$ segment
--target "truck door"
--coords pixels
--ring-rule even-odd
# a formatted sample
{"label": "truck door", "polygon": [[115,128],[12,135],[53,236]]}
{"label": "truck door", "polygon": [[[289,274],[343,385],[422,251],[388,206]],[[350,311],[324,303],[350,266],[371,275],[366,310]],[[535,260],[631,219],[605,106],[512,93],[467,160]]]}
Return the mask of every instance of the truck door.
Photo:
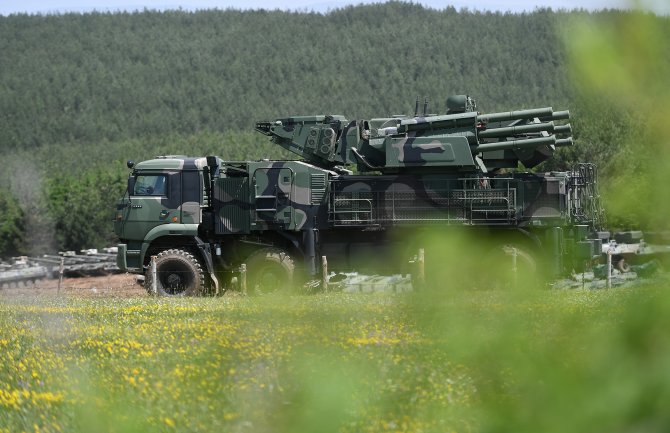
{"label": "truck door", "polygon": [[147,233],[155,227],[164,224],[175,222],[180,222],[181,187],[180,182],[180,172],[140,172],[135,175],[135,181],[133,190],[129,191],[130,199],[126,209],[126,214],[124,226],[124,239],[144,239]]}
{"label": "truck door", "polygon": [[202,221],[201,204],[203,203],[203,197],[204,189],[202,173],[198,171],[190,170],[183,170],[182,175],[181,204],[180,208],[181,212],[180,219],[180,223],[185,224],[200,224]]}

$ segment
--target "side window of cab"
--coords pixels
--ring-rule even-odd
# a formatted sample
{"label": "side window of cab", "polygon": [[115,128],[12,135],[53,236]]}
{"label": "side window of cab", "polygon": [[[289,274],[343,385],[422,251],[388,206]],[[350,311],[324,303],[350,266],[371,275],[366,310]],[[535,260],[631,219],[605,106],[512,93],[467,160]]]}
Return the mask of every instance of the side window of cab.
{"label": "side window of cab", "polygon": [[162,174],[155,175],[151,175],[137,175],[134,188],[133,195],[138,196],[166,196],[167,186],[167,176]]}

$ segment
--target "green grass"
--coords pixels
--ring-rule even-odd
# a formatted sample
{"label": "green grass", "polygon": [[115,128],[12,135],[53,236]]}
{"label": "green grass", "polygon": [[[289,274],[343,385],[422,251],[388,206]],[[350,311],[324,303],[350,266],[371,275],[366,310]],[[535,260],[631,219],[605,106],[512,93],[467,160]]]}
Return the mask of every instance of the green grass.
{"label": "green grass", "polygon": [[471,292],[447,291],[389,295],[349,295],[338,293],[289,297],[247,298],[234,295],[216,299],[150,299],[4,298],[0,304],[0,432],[94,431],[99,432],[210,431],[341,432],[631,431],[639,427],[648,432],[668,426],[670,339],[670,300],[660,288],[601,291]]}

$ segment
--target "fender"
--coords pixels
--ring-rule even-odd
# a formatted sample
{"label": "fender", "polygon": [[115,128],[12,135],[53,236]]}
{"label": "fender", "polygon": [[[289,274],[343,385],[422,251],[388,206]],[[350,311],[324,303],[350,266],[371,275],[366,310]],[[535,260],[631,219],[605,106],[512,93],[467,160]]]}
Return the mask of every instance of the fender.
{"label": "fender", "polygon": [[181,224],[171,223],[157,226],[150,230],[145,237],[144,242],[149,243],[155,239],[164,236],[197,236],[199,224]]}
{"label": "fender", "polygon": [[142,243],[140,254],[140,264],[145,263],[146,252],[153,241],[158,238],[166,236],[179,236],[196,237],[198,233],[198,224],[177,224],[171,223],[157,226],[148,232]]}
{"label": "fender", "polygon": [[520,227],[515,227],[515,231],[519,233],[526,239],[529,244],[533,245],[537,249],[541,251],[543,244],[541,240],[538,235],[525,229]]}
{"label": "fender", "polygon": [[215,274],[210,244],[203,241],[197,236],[195,236],[194,239],[199,250],[201,256],[204,260],[205,265],[211,279],[214,285],[216,295],[220,294],[220,289],[218,280]]}
{"label": "fender", "polygon": [[144,263],[144,258],[149,247],[154,240],[165,236],[182,236],[192,239],[197,247],[197,250],[215,287],[216,294],[219,294],[219,282],[215,275],[210,245],[198,237],[198,230],[199,224],[165,224],[156,227],[149,231],[142,244],[141,253],[141,263]]}

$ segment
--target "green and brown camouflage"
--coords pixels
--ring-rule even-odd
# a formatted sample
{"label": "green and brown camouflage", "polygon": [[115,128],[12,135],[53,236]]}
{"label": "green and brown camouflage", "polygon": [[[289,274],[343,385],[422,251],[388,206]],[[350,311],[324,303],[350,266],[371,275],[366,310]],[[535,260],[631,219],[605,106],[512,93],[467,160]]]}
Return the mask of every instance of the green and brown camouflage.
{"label": "green and brown camouflage", "polygon": [[554,111],[551,107],[489,114],[479,114],[473,99],[466,95],[458,95],[449,98],[445,115],[399,116],[366,120],[350,121],[339,115],[297,116],[257,123],[256,130],[270,137],[272,141],[315,165],[328,168],[356,164],[359,172],[374,171],[385,173],[400,173],[434,171],[473,172],[486,173],[489,169],[516,168],[519,162],[530,169],[552,156],[556,147],[572,145],[570,125],[557,125],[557,121],[569,118],[569,111]]}
{"label": "green and brown camouflage", "polygon": [[[151,255],[161,254],[161,264],[174,255],[174,263],[195,260],[187,269],[204,269],[212,286],[217,284],[247,261],[258,266],[264,256],[271,272],[291,272],[296,267],[313,276],[320,268],[319,256],[325,255],[342,270],[360,269],[363,264],[359,257],[383,257],[400,237],[400,244],[415,245],[409,238],[417,231],[449,227],[479,227],[492,239],[519,239],[519,244],[530,245],[536,255],[551,256],[556,274],[599,253],[601,241],[597,234],[602,220],[594,166],[585,164],[570,172],[528,173],[500,170],[524,164],[528,169],[551,157],[557,146],[572,145],[570,125],[559,125],[570,113],[545,108],[479,115],[473,100],[467,96],[450,97],[446,115],[401,116],[350,121],[343,116],[299,116],[258,123],[256,129],[304,160],[227,161],[213,156],[198,158],[171,156],[129,165],[132,170],[126,196],[118,203],[115,228],[120,240],[118,262],[123,270],[146,273]],[[399,265],[386,260],[385,264],[397,270]]]}
{"label": "green and brown camouflage", "polygon": [[119,263],[125,268],[136,271],[141,269],[148,248],[154,240],[177,234],[179,236],[192,236],[196,234],[199,226],[202,222],[203,178],[202,174],[207,162],[206,158],[189,158],[182,156],[163,156],[153,160],[145,161],[133,166],[133,174],[129,179],[126,195],[116,206],[115,231],[118,236],[129,240],[124,249],[124,256],[118,255],[126,261]]}
{"label": "green and brown camouflage", "polygon": [[259,161],[253,162],[224,163],[221,168],[223,175],[215,181],[213,206],[217,209],[217,232],[223,234],[248,234],[255,231],[277,230],[298,231],[307,228],[326,228],[321,224],[313,225],[314,221],[323,221],[327,183],[336,173],[299,161]]}

